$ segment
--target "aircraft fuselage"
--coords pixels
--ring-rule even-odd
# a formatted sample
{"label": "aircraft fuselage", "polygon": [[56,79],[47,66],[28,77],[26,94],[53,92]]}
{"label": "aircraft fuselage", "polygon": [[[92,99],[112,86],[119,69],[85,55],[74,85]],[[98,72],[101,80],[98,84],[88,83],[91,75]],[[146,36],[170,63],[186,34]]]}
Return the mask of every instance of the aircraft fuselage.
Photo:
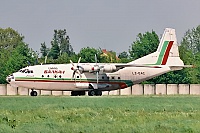
{"label": "aircraft fuselage", "polygon": [[[14,86],[19,86],[33,89],[48,90],[55,90],[78,91],[83,91],[94,89],[99,89],[103,91],[106,91],[126,88],[133,85],[133,84],[138,83],[153,77],[160,75],[169,71],[170,71],[170,68],[165,66],[165,67],[160,68],[132,67],[126,67],[115,72],[109,73],[101,72],[100,70],[98,77],[98,84],[97,81],[97,77],[95,72],[85,72],[81,74],[75,73],[74,77],[72,77],[74,71],[72,70],[71,69],[72,65],[70,64],[51,64],[47,65],[41,65],[29,66],[25,68],[24,68],[17,72],[12,74],[12,76],[10,76],[10,84]],[[94,65],[91,63],[87,63],[89,64],[82,64],[82,66],[87,65]],[[113,65],[111,64],[105,64],[108,65]]]}

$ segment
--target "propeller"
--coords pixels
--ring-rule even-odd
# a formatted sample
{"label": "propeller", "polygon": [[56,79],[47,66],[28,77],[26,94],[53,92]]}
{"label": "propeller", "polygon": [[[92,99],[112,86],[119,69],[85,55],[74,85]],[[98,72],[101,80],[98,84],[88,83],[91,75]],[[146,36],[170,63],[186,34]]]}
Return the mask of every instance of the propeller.
{"label": "propeller", "polygon": [[95,53],[95,63],[96,63],[92,69],[92,71],[96,72],[96,77],[97,81],[96,82],[98,87],[99,77],[99,72],[102,67],[103,69],[103,66],[99,66],[97,62],[97,57]]}
{"label": "propeller", "polygon": [[97,57],[95,53],[95,61],[97,68],[98,66],[98,71],[96,72],[97,80],[97,86],[98,88],[98,84],[99,78],[98,80],[99,76],[99,71],[100,71],[99,67],[97,63]]}
{"label": "propeller", "polygon": [[79,65],[81,58],[82,57],[80,57],[76,66],[74,64],[71,59],[70,62],[72,65],[71,70],[73,70],[74,71],[72,77],[73,79],[75,75],[75,73],[76,73],[80,75],[81,78],[82,76],[81,75],[83,71],[83,68],[80,66]]}

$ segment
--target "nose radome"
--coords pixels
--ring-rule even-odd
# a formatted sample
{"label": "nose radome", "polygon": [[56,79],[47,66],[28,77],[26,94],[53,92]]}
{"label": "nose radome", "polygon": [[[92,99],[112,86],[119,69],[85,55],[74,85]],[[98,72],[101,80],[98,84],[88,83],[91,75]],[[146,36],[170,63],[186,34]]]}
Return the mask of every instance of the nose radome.
{"label": "nose radome", "polygon": [[12,73],[11,75],[7,76],[6,80],[8,83],[11,82],[12,79],[14,79],[14,77]]}
{"label": "nose radome", "polygon": [[9,75],[6,79],[6,80],[8,83],[11,82],[11,79]]}

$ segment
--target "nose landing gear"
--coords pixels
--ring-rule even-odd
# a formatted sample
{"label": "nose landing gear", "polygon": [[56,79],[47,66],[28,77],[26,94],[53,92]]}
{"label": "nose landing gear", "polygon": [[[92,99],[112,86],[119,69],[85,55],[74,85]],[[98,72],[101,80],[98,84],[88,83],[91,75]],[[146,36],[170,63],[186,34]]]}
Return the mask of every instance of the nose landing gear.
{"label": "nose landing gear", "polygon": [[37,91],[34,91],[32,88],[32,91],[30,93],[31,96],[37,96]]}

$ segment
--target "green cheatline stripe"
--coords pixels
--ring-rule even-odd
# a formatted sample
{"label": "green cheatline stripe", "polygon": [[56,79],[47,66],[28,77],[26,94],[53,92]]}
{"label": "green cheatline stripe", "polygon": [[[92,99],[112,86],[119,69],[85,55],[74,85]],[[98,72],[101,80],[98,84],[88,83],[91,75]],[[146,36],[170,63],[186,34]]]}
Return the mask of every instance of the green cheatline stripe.
{"label": "green cheatline stripe", "polygon": [[165,41],[161,50],[157,61],[155,65],[161,65],[161,63],[163,59],[164,55],[168,45],[169,41]]}
{"label": "green cheatline stripe", "polygon": [[160,52],[156,63],[154,64],[145,64],[148,65],[161,65],[163,59],[165,54],[165,52],[169,43],[169,41],[165,41],[163,44],[162,48]]}
{"label": "green cheatline stripe", "polygon": [[[43,78],[29,77],[17,77],[14,79],[19,80],[39,80],[37,81],[42,80],[49,80],[52,81],[50,80],[54,81],[52,80],[56,81],[54,80],[59,81],[71,81],[74,79],[68,78],[62,78],[58,79],[52,78]],[[101,81],[108,82],[119,82],[124,83],[128,86],[132,86],[133,85],[133,81],[129,80],[107,80],[109,81],[99,79],[100,83]],[[76,79],[77,83],[78,81],[89,82],[94,82],[97,80],[95,79]]]}

